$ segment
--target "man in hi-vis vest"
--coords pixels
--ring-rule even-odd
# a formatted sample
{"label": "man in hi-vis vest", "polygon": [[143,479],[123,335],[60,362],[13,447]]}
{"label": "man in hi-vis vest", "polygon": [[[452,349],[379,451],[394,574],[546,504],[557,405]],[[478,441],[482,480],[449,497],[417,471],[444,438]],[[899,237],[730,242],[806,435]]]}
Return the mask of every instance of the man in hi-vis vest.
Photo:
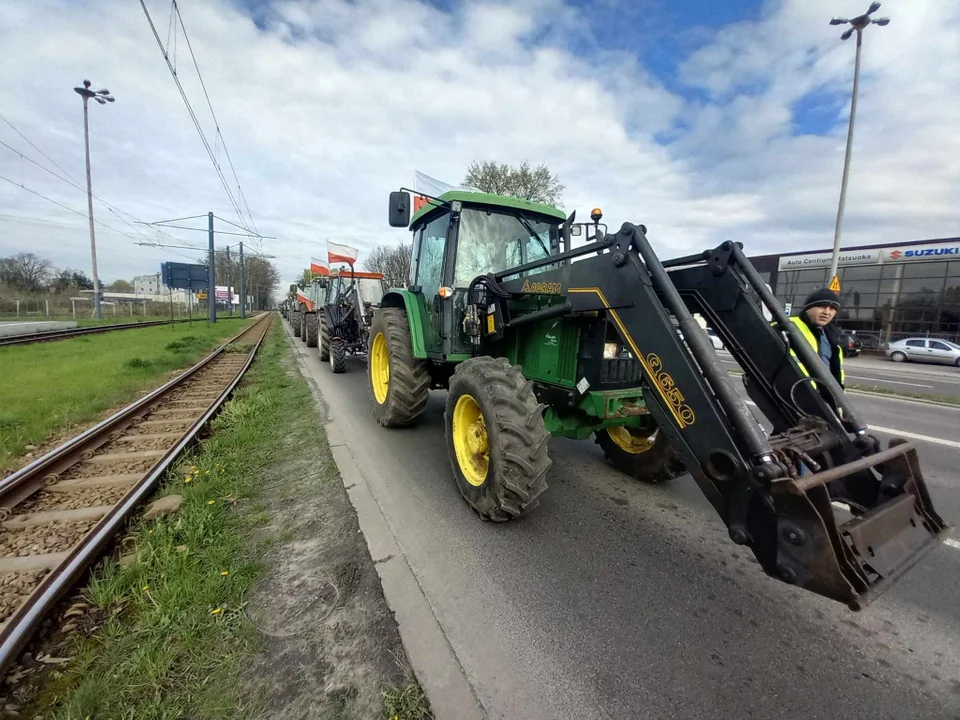
{"label": "man in hi-vis vest", "polygon": [[[842,351],[837,340],[838,330],[834,320],[840,307],[840,303],[838,295],[825,287],[812,292],[807,298],[800,315],[789,319],[798,327],[803,336],[818,355],[842,388],[845,383]],[[791,350],[791,354],[797,362],[804,374],[809,375],[806,369]],[[824,397],[831,405],[835,405],[828,393],[823,392]]]}

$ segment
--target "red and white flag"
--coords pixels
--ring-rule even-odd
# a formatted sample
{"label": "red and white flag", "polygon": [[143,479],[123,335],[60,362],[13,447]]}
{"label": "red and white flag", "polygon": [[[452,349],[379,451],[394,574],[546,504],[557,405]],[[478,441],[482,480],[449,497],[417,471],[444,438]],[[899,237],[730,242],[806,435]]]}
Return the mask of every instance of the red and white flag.
{"label": "red and white flag", "polygon": [[330,271],[329,266],[327,262],[316,258],[311,257],[310,270],[315,275],[330,276]]}
{"label": "red and white flag", "polygon": [[328,258],[330,265],[339,262],[346,263],[352,266],[357,261],[359,254],[359,250],[348,246],[328,241]]}

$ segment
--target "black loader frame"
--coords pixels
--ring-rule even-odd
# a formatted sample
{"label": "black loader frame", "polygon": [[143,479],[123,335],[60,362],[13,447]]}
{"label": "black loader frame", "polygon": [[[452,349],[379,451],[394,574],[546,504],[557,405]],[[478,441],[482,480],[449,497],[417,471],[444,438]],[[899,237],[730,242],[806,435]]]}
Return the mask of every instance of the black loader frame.
{"label": "black loader frame", "polygon": [[363,301],[359,284],[362,280],[379,281],[382,297],[382,274],[356,271],[352,269],[331,274],[329,288],[320,318],[320,336],[319,347],[321,360],[329,360],[332,371],[337,374],[345,372],[347,355],[367,354],[370,324],[376,303]]}
{"label": "black loader frame", "polygon": [[[713,250],[660,263],[647,239],[644,226],[625,223],[618,232],[582,247],[496,273],[479,276],[469,285],[463,324],[476,356],[486,355],[506,329],[568,316],[595,317],[612,323],[629,352],[622,360],[636,368],[648,410],[726,526],[734,543],[749,546],[767,574],[859,609],[867,604],[941,541],[949,529],[933,509],[913,444],[897,438],[882,450],[819,358],[789,320],[737,243],[726,242]],[[747,392],[774,427],[769,438],[734,387],[693,313],[703,316],[742,368]],[[530,312],[516,312],[518,298],[553,295],[546,307]],[[772,323],[763,318],[762,305],[773,315]],[[809,375],[789,356],[792,350]]]}

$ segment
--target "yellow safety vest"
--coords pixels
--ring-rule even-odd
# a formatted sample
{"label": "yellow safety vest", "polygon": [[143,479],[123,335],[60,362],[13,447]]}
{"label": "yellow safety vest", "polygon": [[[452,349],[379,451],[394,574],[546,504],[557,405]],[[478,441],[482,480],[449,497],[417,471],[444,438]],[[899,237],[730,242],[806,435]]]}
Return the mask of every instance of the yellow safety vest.
{"label": "yellow safety vest", "polygon": [[[818,343],[817,339],[807,324],[798,316],[788,318],[791,322],[799,328],[802,334],[814,351],[815,353],[819,354]],[[840,375],[840,382],[841,386],[845,385],[845,376],[843,355],[842,351],[838,345],[832,346],[832,352],[837,355],[839,361]],[[810,374],[798,358],[791,347],[790,354],[803,374],[809,377]]]}

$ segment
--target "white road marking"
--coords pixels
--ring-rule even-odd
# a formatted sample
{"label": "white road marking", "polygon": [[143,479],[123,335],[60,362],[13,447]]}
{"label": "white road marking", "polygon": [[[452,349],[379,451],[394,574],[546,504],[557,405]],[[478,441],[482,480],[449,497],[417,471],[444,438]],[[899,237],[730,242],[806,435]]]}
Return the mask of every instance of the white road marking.
{"label": "white road marking", "polygon": [[951,539],[947,539],[943,541],[949,547],[960,550],[960,544],[957,540]]}
{"label": "white road marking", "polygon": [[919,440],[950,447],[960,449],[960,442],[930,436],[916,433],[912,433],[907,431],[883,427],[867,423],[870,429],[889,434],[898,435],[907,438]]}
{"label": "white road marking", "polygon": [[921,384],[885,379],[872,378],[868,377],[851,375],[847,375],[848,378],[866,380],[874,382],[905,385],[922,388],[933,389],[934,386],[930,385]]}

